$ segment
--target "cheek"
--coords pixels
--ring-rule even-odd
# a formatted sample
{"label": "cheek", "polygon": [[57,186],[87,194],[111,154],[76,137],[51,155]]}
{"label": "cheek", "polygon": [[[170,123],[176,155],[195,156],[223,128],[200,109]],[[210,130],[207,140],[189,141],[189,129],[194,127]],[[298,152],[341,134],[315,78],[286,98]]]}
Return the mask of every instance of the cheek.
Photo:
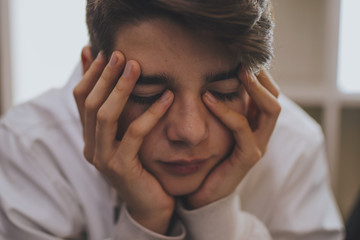
{"label": "cheek", "polygon": [[213,126],[212,130],[212,134],[210,135],[212,138],[212,144],[211,148],[213,149],[217,149],[219,160],[223,159],[231,150],[232,148],[234,143],[234,139],[233,134],[230,129],[229,129],[224,125],[222,123],[218,122],[216,126]]}
{"label": "cheek", "polygon": [[133,104],[128,102],[125,106],[122,113],[119,118],[118,123],[117,139],[119,140],[122,139],[122,138],[126,131],[129,125],[137,118],[143,113],[145,112],[147,108],[143,106],[135,104]]}
{"label": "cheek", "polygon": [[228,106],[233,110],[241,114],[246,115],[247,111],[248,104],[249,100],[249,96],[245,90],[246,89],[242,88],[241,91],[240,97],[239,98],[227,103]]}

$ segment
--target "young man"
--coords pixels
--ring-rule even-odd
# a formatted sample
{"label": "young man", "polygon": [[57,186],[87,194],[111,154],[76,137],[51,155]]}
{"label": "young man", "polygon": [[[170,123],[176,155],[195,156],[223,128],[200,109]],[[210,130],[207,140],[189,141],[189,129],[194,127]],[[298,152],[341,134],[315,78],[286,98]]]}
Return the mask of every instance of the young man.
{"label": "young man", "polygon": [[250,239],[341,239],[342,225],[329,187],[321,130],[292,103],[279,93],[269,74],[264,69],[271,59],[272,24],[269,1],[192,1],[178,0],[136,1],[88,0],[87,17],[91,46],[84,48],[82,54],[82,74],[78,68],[68,85],[10,111],[1,122],[0,174],[1,200],[0,236],[5,239]]}

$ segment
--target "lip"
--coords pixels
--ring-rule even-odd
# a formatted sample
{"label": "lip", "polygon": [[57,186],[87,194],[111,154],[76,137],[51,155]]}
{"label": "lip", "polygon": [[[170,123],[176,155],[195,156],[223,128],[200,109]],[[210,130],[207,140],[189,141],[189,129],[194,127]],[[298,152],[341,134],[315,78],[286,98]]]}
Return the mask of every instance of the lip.
{"label": "lip", "polygon": [[195,159],[191,160],[177,160],[173,161],[161,162],[161,163],[166,170],[174,174],[179,175],[188,175],[193,174],[199,171],[202,167],[206,161],[206,159]]}

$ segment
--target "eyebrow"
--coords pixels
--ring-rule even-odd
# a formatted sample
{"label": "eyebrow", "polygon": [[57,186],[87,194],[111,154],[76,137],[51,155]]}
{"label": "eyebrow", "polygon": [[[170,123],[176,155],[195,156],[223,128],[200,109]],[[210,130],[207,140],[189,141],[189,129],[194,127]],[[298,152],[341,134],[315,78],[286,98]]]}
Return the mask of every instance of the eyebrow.
{"label": "eyebrow", "polygon": [[235,68],[228,71],[221,72],[217,73],[211,73],[205,76],[205,80],[207,83],[219,81],[235,78],[237,78],[239,67],[240,69],[240,65],[239,65],[235,67]]}
{"label": "eyebrow", "polygon": [[173,78],[165,74],[154,74],[156,75],[150,75],[148,76],[144,75],[140,75],[136,84],[143,85],[162,85],[171,82],[175,81],[174,80]]}
{"label": "eyebrow", "polygon": [[[154,75],[140,75],[140,76],[136,84],[143,85],[162,85],[166,84],[170,82],[174,82],[174,78],[166,74],[156,74]],[[214,82],[219,81],[225,80],[233,78],[237,78],[238,71],[240,67],[240,64],[233,69],[226,71],[216,73],[212,73],[206,74],[204,78],[206,83]]]}

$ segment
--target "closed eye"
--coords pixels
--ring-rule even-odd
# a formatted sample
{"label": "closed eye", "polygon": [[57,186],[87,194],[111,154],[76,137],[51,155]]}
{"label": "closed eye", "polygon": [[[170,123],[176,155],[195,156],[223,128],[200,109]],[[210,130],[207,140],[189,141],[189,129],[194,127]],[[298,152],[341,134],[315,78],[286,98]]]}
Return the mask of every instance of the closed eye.
{"label": "closed eye", "polygon": [[236,99],[240,98],[240,94],[239,91],[227,93],[223,93],[210,90],[208,91],[216,98],[222,101],[232,101]]}
{"label": "closed eye", "polygon": [[228,79],[215,82],[208,84],[207,88],[209,92],[211,92],[214,96],[215,97],[222,101],[231,101],[235,99],[240,97],[240,91],[239,91],[242,85],[240,81],[239,80],[235,78],[230,78],[232,79]]}
{"label": "closed eye", "polygon": [[158,98],[160,98],[163,93],[166,89],[163,85],[159,84],[150,84],[146,85],[141,84],[137,85],[136,85],[134,89],[129,98],[130,101],[144,105],[150,105],[155,102]]}
{"label": "closed eye", "polygon": [[130,95],[129,100],[135,103],[141,104],[144,105],[150,105],[152,104],[158,99],[162,96],[163,92],[160,92],[160,93],[150,96],[140,96],[132,94]]}

